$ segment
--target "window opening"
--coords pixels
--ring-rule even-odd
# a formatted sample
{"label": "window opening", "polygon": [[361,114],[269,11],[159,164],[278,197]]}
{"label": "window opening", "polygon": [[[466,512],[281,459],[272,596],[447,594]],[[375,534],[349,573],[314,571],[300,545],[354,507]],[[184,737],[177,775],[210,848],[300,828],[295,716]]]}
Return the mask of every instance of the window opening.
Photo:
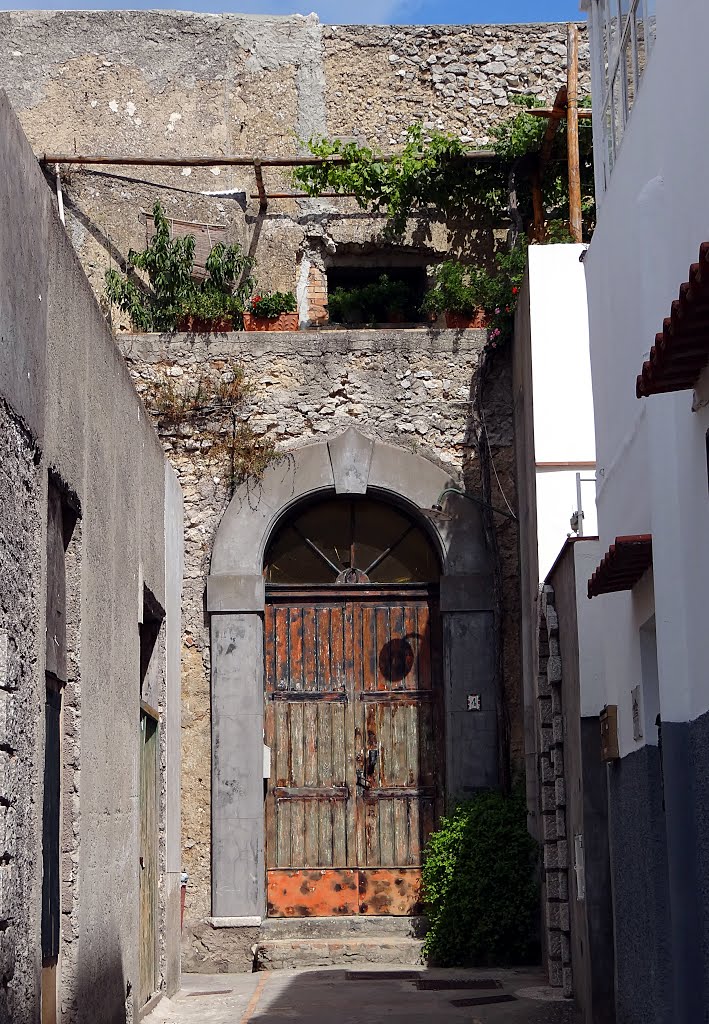
{"label": "window opening", "polygon": [[378,500],[333,498],[305,507],[299,507],[278,530],[267,549],[264,572],[267,583],[284,585],[351,584],[402,584],[438,581],[441,567],[432,544],[422,529],[403,511]]}
{"label": "window opening", "polygon": [[371,266],[336,265],[326,269],[329,319],[333,323],[420,323],[425,319],[420,309],[420,301],[427,288],[426,268],[421,265],[416,266],[386,265],[379,263]]}

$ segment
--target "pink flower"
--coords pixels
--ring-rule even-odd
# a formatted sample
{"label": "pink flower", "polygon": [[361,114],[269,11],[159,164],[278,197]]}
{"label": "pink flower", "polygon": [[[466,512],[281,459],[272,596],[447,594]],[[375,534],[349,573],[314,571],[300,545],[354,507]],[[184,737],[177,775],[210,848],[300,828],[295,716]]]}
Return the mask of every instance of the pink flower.
{"label": "pink flower", "polygon": [[499,307],[495,309],[495,313],[499,315],[501,311]]}
{"label": "pink flower", "polygon": [[519,290],[516,286],[512,288],[512,294],[515,295],[517,294]]}

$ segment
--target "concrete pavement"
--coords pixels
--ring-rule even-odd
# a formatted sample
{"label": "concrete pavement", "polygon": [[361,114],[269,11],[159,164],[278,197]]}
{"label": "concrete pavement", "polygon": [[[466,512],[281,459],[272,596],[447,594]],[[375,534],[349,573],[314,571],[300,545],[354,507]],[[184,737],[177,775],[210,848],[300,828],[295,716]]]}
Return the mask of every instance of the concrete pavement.
{"label": "concrete pavement", "polygon": [[[317,969],[230,975],[183,975],[181,992],[171,1000],[165,1000],[143,1020],[145,1024],[282,1024],[287,1021],[315,1024],[494,1024],[579,1024],[580,1020],[572,1004],[560,997],[559,991],[546,988],[542,974],[525,970],[412,970],[423,982],[455,983],[456,989],[420,990],[415,978],[386,977],[386,970],[348,970],[344,968]],[[497,981],[501,987],[466,987],[486,981]],[[479,1000],[506,997],[506,1001],[484,1004]]]}

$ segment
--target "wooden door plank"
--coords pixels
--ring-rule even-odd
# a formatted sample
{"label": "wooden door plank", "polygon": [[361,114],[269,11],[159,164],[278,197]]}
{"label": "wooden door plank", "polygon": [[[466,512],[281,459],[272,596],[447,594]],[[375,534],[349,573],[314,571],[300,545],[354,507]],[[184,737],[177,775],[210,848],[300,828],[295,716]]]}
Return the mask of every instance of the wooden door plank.
{"label": "wooden door plank", "polygon": [[273,792],[276,780],[276,768],[274,760],[274,754],[276,742],[275,733],[275,726],[276,708],[271,701],[266,701],[264,715],[264,743],[271,751],[270,772],[265,803],[265,856],[267,867],[277,867],[277,839],[275,801]]}
{"label": "wooden door plank", "polygon": [[364,836],[365,854],[360,860],[360,865],[380,866],[381,860],[379,826],[379,802],[375,800],[365,802],[362,808],[362,801],[358,801],[361,808],[360,812],[364,820]]}
{"label": "wooden door plank", "polygon": [[431,625],[429,609],[427,605],[421,604],[417,606],[417,631],[420,637],[418,648],[419,652],[418,661],[419,689],[428,689],[432,688],[431,663]]}
{"label": "wooden door plank", "polygon": [[393,774],[392,739],[392,720],[393,704],[367,704],[368,722],[372,718],[377,724],[375,741],[379,750],[378,763],[379,770],[376,784],[380,787],[386,787],[396,784],[396,780]]}
{"label": "wooden door plank", "polygon": [[288,690],[304,690],[303,673],[304,669],[303,632],[303,610],[299,608],[289,608],[288,613]]}
{"label": "wooden door plank", "polygon": [[285,690],[290,689],[290,674],[288,644],[288,623],[289,609],[280,607],[275,610],[275,647],[276,651],[274,689]]}
{"label": "wooden door plank", "polygon": [[404,687],[406,683],[407,664],[406,649],[407,642],[404,636],[404,610],[402,605],[398,602],[389,609],[389,636],[387,641],[391,653],[390,656],[389,683],[386,689]]}
{"label": "wooden door plank", "polygon": [[266,691],[271,692],[275,687],[276,668],[275,663],[275,609],[271,606],[267,605],[264,614],[264,644],[265,672],[264,672]]}
{"label": "wooden door plank", "polygon": [[409,786],[419,786],[421,776],[419,759],[420,755],[419,725],[420,717],[420,707],[414,705],[408,718],[406,738],[407,747],[406,754],[406,769],[405,784]]}
{"label": "wooden door plank", "polygon": [[277,840],[276,861],[278,867],[289,867],[292,861],[291,852],[291,802],[278,800],[275,805]]}
{"label": "wooden door plank", "polygon": [[330,689],[335,690],[345,688],[345,683],[344,632],[345,618],[343,606],[336,606],[331,608],[330,617]]}
{"label": "wooden door plank", "polygon": [[418,651],[420,640],[418,633],[418,629],[416,607],[408,603],[404,608],[404,623],[403,627],[406,640],[410,645],[414,653],[413,661],[410,669],[405,679],[406,688],[409,690],[415,690],[419,689],[418,678]]}
{"label": "wooden door plank", "polygon": [[375,609],[368,606],[356,606],[361,623],[361,640],[358,644],[362,667],[362,687],[364,691],[373,691],[378,688],[377,639]]}
{"label": "wooden door plank", "polygon": [[[290,724],[290,772],[289,787],[301,787],[305,785],[304,766],[303,718],[304,708],[302,703],[288,704]],[[291,851],[291,860],[288,866],[295,868],[305,867],[305,818],[303,802],[293,801],[290,805]]]}
{"label": "wooden door plank", "polygon": [[328,691],[336,689],[332,684],[331,675],[331,639],[330,628],[331,610],[328,606],[315,609],[314,616],[315,629],[314,658],[314,678],[313,689]]}
{"label": "wooden door plank", "polygon": [[305,607],[302,612],[302,625],[304,652],[303,673],[303,687],[307,692],[318,690],[317,667],[318,659],[316,613],[314,607]]}
{"label": "wooden door plank", "polygon": [[391,689],[391,668],[390,645],[391,635],[389,619],[389,608],[380,606],[375,609],[375,645],[371,655],[375,661],[376,681],[376,689],[381,690]]}
{"label": "wooden door plank", "polygon": [[[332,717],[337,706],[321,706],[317,709],[317,716],[315,726],[318,740],[317,745],[317,772],[319,785],[333,785]],[[333,808],[331,803],[327,801],[322,801],[319,807],[319,846],[318,863],[322,866],[332,866],[333,862],[334,841],[333,832]]]}
{"label": "wooden door plank", "polygon": [[408,826],[408,834],[409,846],[407,864],[418,865],[422,863],[421,821],[420,816],[419,798],[409,798],[407,802]]}
{"label": "wooden door plank", "polygon": [[[345,741],[345,709],[340,705],[333,705],[330,710],[332,717],[332,778],[335,785],[345,785],[350,777],[347,767],[346,755],[347,745]],[[333,818],[332,827],[332,854],[334,867],[344,867],[347,863],[347,816],[351,814],[350,807],[355,803],[356,797],[355,788],[350,786],[349,795],[349,806],[341,805],[333,806],[332,813]]]}

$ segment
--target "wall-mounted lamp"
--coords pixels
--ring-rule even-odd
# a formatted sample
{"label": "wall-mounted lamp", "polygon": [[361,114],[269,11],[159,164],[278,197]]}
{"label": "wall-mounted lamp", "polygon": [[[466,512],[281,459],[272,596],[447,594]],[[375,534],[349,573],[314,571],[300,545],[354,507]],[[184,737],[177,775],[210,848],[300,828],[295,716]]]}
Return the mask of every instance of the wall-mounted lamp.
{"label": "wall-mounted lamp", "polygon": [[493,512],[512,520],[517,521],[517,516],[511,512],[494,507],[483,499],[456,488],[446,488],[440,495],[436,503],[429,509],[420,509],[421,513],[426,517],[436,522],[445,522],[453,520],[454,517],[444,510],[442,506],[442,502],[446,495],[453,494],[463,497],[472,502]]}

